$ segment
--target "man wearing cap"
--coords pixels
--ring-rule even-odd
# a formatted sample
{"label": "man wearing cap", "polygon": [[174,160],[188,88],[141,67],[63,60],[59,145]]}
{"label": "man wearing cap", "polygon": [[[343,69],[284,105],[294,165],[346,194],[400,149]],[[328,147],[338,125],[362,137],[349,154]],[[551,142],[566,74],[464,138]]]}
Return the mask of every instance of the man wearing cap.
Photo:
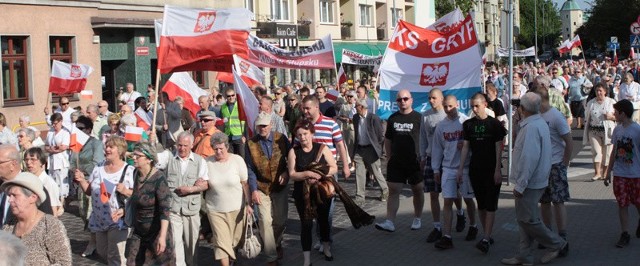
{"label": "man wearing cap", "polygon": [[[176,149],[175,153],[170,157],[158,156],[160,160],[166,159],[166,162],[159,161],[157,165],[161,165],[166,166],[167,180],[168,185],[171,192],[171,208],[170,219],[173,236],[175,242],[176,260],[176,265],[196,265],[197,261],[196,256],[197,244],[201,222],[199,212],[201,208],[202,192],[208,190],[208,169],[204,159],[199,155],[191,151],[195,139],[191,133],[184,131],[177,135]],[[205,117],[202,119],[208,119],[211,117]]]}
{"label": "man wearing cap", "polygon": [[216,117],[215,113],[211,111],[203,111],[198,115],[200,126],[201,128],[197,129],[194,134],[194,143],[192,151],[204,158],[214,155],[214,151],[210,143],[210,137],[219,130],[215,127]]}
{"label": "man wearing cap", "polygon": [[380,119],[377,115],[368,112],[368,107],[367,100],[356,100],[356,105],[357,115],[353,115],[353,126],[355,133],[355,149],[354,160],[356,167],[356,198],[355,200],[358,205],[363,205],[365,201],[365,185],[367,177],[366,172],[368,171],[373,174],[379,184],[382,191],[381,197],[381,201],[385,202],[387,200],[389,191],[385,180],[381,172],[380,163],[380,158],[382,158],[382,146],[384,141],[382,124]]}
{"label": "man wearing cap", "polygon": [[248,181],[251,194],[252,203],[256,205],[258,209],[260,234],[264,244],[263,251],[267,257],[268,265],[276,265],[278,259],[282,258],[283,252],[281,244],[287,219],[288,209],[289,175],[288,177],[286,158],[291,145],[286,136],[278,132],[273,132],[271,123],[273,114],[262,112],[258,116],[255,123],[255,135],[247,143],[245,160],[248,170]]}
{"label": "man wearing cap", "polygon": [[237,92],[232,88],[228,88],[225,93],[226,103],[221,106],[221,114],[224,124],[224,133],[229,137],[230,151],[244,158],[245,156],[244,152],[245,150],[244,146],[246,139],[244,136],[245,130],[245,122],[240,120],[237,99]]}
{"label": "man wearing cap", "polygon": [[[0,179],[4,182],[10,181],[16,178],[21,172],[21,159],[19,155],[19,152],[13,144],[0,144]],[[13,215],[10,210],[9,199],[6,193],[0,192],[0,225],[3,225],[7,223]],[[53,215],[53,212],[50,200],[46,197],[40,197],[44,204],[40,204],[39,209],[47,214]],[[40,184],[42,187],[42,184],[37,176],[33,176]]]}
{"label": "man wearing cap", "polygon": [[[611,176],[613,176],[614,195],[618,204],[621,231],[622,231],[620,238],[616,245],[619,249],[628,246],[630,241],[629,226],[629,213],[628,209],[629,205],[634,205],[640,212],[640,178],[640,126],[632,120],[634,109],[633,103],[626,99],[622,99],[613,105],[614,109],[614,115],[618,124],[615,128],[611,138],[611,142],[614,146],[613,151],[610,156],[609,165],[606,171],[605,186],[611,182]],[[636,237],[640,238],[640,221],[636,230]]]}
{"label": "man wearing cap", "polygon": [[268,96],[261,96],[259,99],[259,106],[260,112],[264,112],[270,115],[271,123],[273,132],[278,132],[282,134],[286,137],[288,137],[287,129],[283,119],[273,111],[273,99]]}

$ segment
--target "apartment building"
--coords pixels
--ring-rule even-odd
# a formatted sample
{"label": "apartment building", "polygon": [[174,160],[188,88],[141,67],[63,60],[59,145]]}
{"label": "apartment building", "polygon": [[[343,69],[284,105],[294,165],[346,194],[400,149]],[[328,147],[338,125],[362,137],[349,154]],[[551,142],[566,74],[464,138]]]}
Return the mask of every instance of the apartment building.
{"label": "apartment building", "polygon": [[[490,61],[499,61],[500,59],[497,55],[497,48],[499,47],[508,48],[508,13],[506,12],[508,0],[482,0],[477,2],[471,13],[474,18],[476,26],[476,31],[478,35],[478,39],[484,46],[486,58]],[[519,0],[513,0],[514,22],[514,35],[518,34],[520,22],[519,4]]]}

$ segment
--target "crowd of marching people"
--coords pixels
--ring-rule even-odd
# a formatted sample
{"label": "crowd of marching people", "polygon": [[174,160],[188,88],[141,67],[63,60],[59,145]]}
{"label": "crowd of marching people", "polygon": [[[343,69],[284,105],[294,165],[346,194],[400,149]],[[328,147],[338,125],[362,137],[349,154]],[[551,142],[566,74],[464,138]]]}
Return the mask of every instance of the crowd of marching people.
{"label": "crowd of marching people", "polygon": [[[147,88],[145,97],[129,82],[118,98],[118,108],[110,109],[106,100],[72,109],[68,97],[60,97],[56,108],[45,107],[43,116],[49,128],[45,135],[30,124],[31,116],[21,115],[19,128],[13,133],[0,112],[0,177],[3,182],[0,215],[3,230],[20,238],[26,247],[26,263],[71,265],[71,250],[64,225],[56,218],[63,214],[71,201],[78,201],[79,213],[91,238],[82,256],[96,253],[110,265],[196,265],[198,240],[211,241],[216,261],[229,266],[241,255],[248,256],[246,234],[255,218],[266,264],[275,266],[283,256],[282,242],[287,220],[289,197],[293,197],[300,220],[303,265],[311,265],[311,248],[319,249],[326,261],[333,261],[331,229],[336,196],[343,202],[355,228],[373,223],[373,217],[362,211],[367,187],[378,186],[380,201],[387,204],[386,217],[374,225],[380,231],[395,232],[400,192],[407,183],[413,193],[414,217],[410,229],[420,229],[426,192],[434,226],[425,240],[439,249],[454,248],[452,233],[467,230],[464,241],[477,241],[474,247],[486,254],[494,243],[492,234],[504,170],[502,155],[508,141],[513,145],[513,168],[509,177],[514,195],[521,242],[517,256],[501,260],[506,265],[532,264],[533,240],[548,251],[540,260],[544,263],[567,254],[569,243],[565,202],[570,200],[567,172],[572,152],[571,128],[584,128],[583,143],[591,145],[594,173],[592,180],[612,184],[620,214],[621,235],[616,247],[626,247],[630,240],[629,204],[640,210],[640,131],[638,109],[640,105],[640,69],[634,61],[570,61],[517,65],[513,70],[513,83],[508,83],[509,69],[490,64],[483,70],[483,91],[469,99],[470,112],[462,114],[458,98],[434,87],[429,94],[430,109],[422,113],[414,111],[411,92],[403,89],[396,94],[397,111],[384,121],[376,115],[379,87],[375,77],[338,86],[297,82],[280,86],[254,86],[250,89],[259,102],[253,129],[242,117],[235,87],[211,88],[208,94],[197,99],[201,109],[194,114],[185,108],[185,99]],[[355,172],[356,193],[347,196],[336,180],[350,177]],[[382,160],[387,160],[386,173],[382,171]],[[640,224],[635,233],[640,238]]]}

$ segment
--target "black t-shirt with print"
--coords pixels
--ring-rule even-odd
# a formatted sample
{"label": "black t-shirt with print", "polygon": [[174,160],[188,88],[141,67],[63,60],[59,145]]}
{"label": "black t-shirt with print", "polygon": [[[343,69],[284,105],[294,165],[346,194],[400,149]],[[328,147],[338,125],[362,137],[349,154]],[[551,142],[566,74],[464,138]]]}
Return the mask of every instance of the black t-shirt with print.
{"label": "black t-shirt with print", "polygon": [[393,156],[390,159],[395,163],[406,165],[409,165],[417,162],[419,147],[419,139],[421,120],[421,114],[414,110],[406,115],[399,112],[393,113],[388,120],[385,138],[391,140],[391,151]]}
{"label": "black t-shirt with print", "polygon": [[496,161],[496,154],[495,143],[504,139],[507,133],[500,121],[495,118],[489,116],[485,119],[479,119],[478,117],[474,117],[468,120],[463,123],[463,130],[464,140],[469,141],[469,146],[471,154],[470,165],[470,169],[484,169],[491,170],[495,169]]}

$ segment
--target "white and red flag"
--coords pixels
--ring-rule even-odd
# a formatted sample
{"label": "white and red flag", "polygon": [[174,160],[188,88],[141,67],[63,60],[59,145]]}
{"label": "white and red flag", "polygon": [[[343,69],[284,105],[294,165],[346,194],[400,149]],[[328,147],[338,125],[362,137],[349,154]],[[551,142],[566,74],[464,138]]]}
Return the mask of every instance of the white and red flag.
{"label": "white and red flag", "polygon": [[334,102],[337,100],[340,95],[340,92],[335,89],[331,89],[329,90],[328,90],[325,97],[330,100]]}
{"label": "white and red flag", "polygon": [[150,129],[152,125],[152,116],[151,114],[140,107],[135,110],[134,114],[136,118],[137,122],[136,124],[137,126],[142,128],[145,130],[150,130]]}
{"label": "white and red flag", "polygon": [[[239,73],[241,78],[249,88],[255,85],[264,84],[265,75],[263,71],[252,63],[238,56],[234,55],[234,65],[236,69]],[[225,72],[219,72],[217,79],[229,83],[234,83],[233,74]]]}
{"label": "white and red flag", "polygon": [[342,64],[340,64],[340,66],[339,70],[337,74],[338,78],[338,87],[340,87],[340,86],[348,81],[348,77],[345,72]]}
{"label": "white and red flag", "polygon": [[81,92],[80,90],[80,95],[82,99],[90,100],[93,99],[93,91],[91,90],[82,90]]}
{"label": "white and red flag", "polygon": [[70,137],[70,141],[69,148],[73,151],[77,153],[79,153],[83,147],[87,142],[88,141],[90,136],[85,133],[81,130],[79,129],[75,126],[73,126],[72,131]]}
{"label": "white and red flag", "polygon": [[562,43],[558,49],[558,50],[560,54],[572,52],[570,51],[574,48],[582,47],[581,46],[581,40],[578,34],[571,40],[567,40]]}
{"label": "white and red flag", "polygon": [[213,9],[208,8],[198,9],[165,5],[160,42],[158,49],[158,67],[163,74],[171,72],[184,71],[201,71],[205,70],[230,72],[230,66],[233,62],[232,54],[236,54],[247,59],[247,39],[251,25],[251,19],[254,14],[245,8]]}
{"label": "white and red flag", "polygon": [[144,131],[144,129],[140,127],[126,126],[125,130],[125,134],[124,136],[125,140],[130,141],[137,142],[142,140],[142,136]]}
{"label": "white and red flag", "polygon": [[88,76],[93,72],[93,68],[91,66],[80,64],[68,64],[57,60],[53,60],[49,88],[49,92],[59,94],[78,93],[84,89],[86,85]]}
{"label": "white and red flag", "polygon": [[181,96],[184,101],[184,108],[188,109],[194,118],[200,108],[198,98],[204,95],[208,95],[208,93],[197,85],[188,72],[177,72],[172,74],[168,81],[162,89],[162,91],[166,92],[169,98],[172,102],[177,96]]}
{"label": "white and red flag", "polygon": [[634,60],[636,59],[635,51],[633,50],[636,50],[632,47],[630,51],[629,58],[629,59]]}
{"label": "white and red flag", "polygon": [[252,135],[255,129],[254,125],[259,112],[259,103],[255,96],[244,82],[239,74],[233,66],[234,88],[236,92],[238,108],[239,119],[247,123],[247,127],[249,130],[249,136],[253,136]]}

